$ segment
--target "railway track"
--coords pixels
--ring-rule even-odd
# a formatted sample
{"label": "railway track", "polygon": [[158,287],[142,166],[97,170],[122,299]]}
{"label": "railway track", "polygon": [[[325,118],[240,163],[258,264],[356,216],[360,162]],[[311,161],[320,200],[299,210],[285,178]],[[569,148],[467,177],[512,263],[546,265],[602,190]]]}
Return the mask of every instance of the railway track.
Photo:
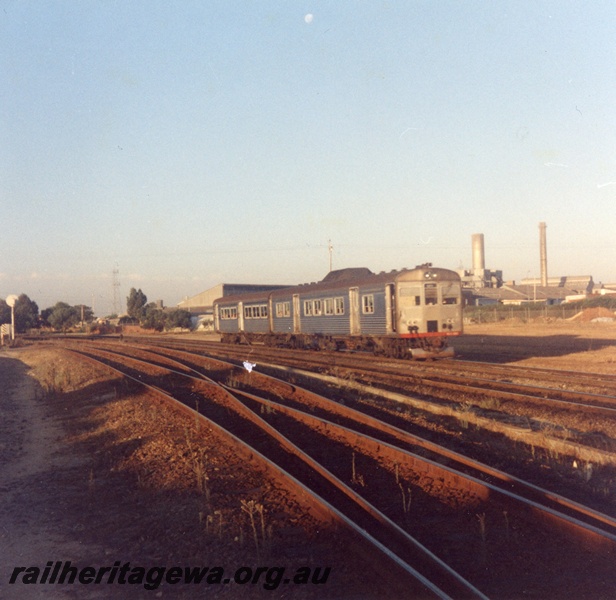
{"label": "railway track", "polygon": [[[509,571],[511,558],[496,558],[490,550],[502,551],[515,540],[530,539],[538,528],[546,533],[532,550],[544,557],[558,555],[558,568],[572,559],[575,565],[592,558],[593,565],[616,552],[616,525],[613,519],[455,453],[290,384],[239,368],[235,365],[178,351],[158,349],[154,352],[124,347],[77,349],[142,383],[147,383],[196,407],[200,412],[245,441],[300,481],[314,482],[317,472],[319,480],[317,495],[322,496],[363,529],[410,574],[417,568],[423,585],[430,580],[438,597],[481,597],[478,588],[496,592],[493,582],[484,581],[478,572],[498,573],[506,564]],[[427,508],[428,519],[447,515],[439,529],[414,523],[418,504]],[[433,551],[418,557],[431,544],[462,565],[462,575],[436,559]],[[459,556],[475,547],[479,570],[465,563]],[[486,524],[499,520],[498,535],[486,533]],[[450,489],[446,501],[430,488]],[[406,528],[416,529],[418,540],[409,536]],[[447,547],[446,540],[454,535],[459,540]],[[528,576],[521,572],[519,582],[528,582]],[[157,374],[145,373],[149,367],[160,370]],[[575,550],[584,547],[584,559]],[[478,583],[465,588],[467,579]],[[369,514],[372,524],[361,521]],[[563,551],[564,543],[574,545]],[[537,586],[542,575],[535,574]],[[408,556],[410,547],[415,554]]]}
{"label": "railway track", "polygon": [[[339,369],[346,369],[374,383],[409,386],[409,383],[437,390],[471,392],[489,397],[522,401],[539,401],[564,409],[578,410],[582,407],[612,417],[616,417],[616,376],[572,372],[553,369],[506,366],[466,361],[446,361],[430,363],[411,363],[362,354],[301,352],[286,350],[282,351],[255,345],[250,347],[197,342],[168,340],[147,342],[167,347],[188,348],[207,351],[211,355],[225,356],[235,358],[250,356],[254,360],[265,361],[313,370],[329,370],[334,366]],[[603,391],[595,393],[586,392],[589,387]],[[541,381],[541,385],[529,381]]]}
{"label": "railway track", "polygon": [[[378,360],[361,354],[333,353],[291,352],[256,346],[250,348],[215,344],[205,345],[158,339],[145,342],[240,361],[248,359],[259,363],[259,368],[298,369],[331,384],[336,380],[362,394],[375,394],[402,404],[458,422],[457,428],[467,429],[469,423],[495,436],[504,434],[514,442],[523,442],[531,456],[527,459],[535,462],[537,448],[543,454],[542,460],[552,466],[553,458],[569,457],[568,470],[573,477],[577,468],[594,469],[597,465],[616,466],[616,408],[615,397],[505,381],[502,367],[498,366],[495,378],[489,378],[490,370],[483,379],[459,373],[460,367],[456,361],[445,361],[434,365],[410,364],[406,361]],[[607,473],[595,478],[597,485],[593,492],[609,499],[612,474]],[[454,374],[448,374],[451,366]]]}
{"label": "railway track", "polygon": [[[155,362],[132,358],[133,366],[127,368],[125,355],[118,361],[109,350],[75,350],[79,355],[102,363],[116,372],[182,406],[189,411],[193,410],[210,424],[231,436],[244,453],[293,481],[305,497],[322,512],[329,512],[333,520],[337,519],[352,529],[356,534],[386,557],[394,567],[415,579],[414,589],[421,587],[420,597],[449,598],[486,598],[484,595],[392,521],[289,440],[244,406],[227,388],[196,372],[170,371],[168,366],[162,366]],[[145,372],[134,366],[137,361],[147,368],[154,366],[173,375],[163,384],[158,380],[160,375]],[[179,378],[190,379],[190,389],[178,394]]]}
{"label": "railway track", "polygon": [[531,367],[509,364],[505,365],[459,359],[455,361],[450,361],[447,366],[448,370],[457,370],[463,373],[473,372],[484,373],[488,369],[491,376],[512,379],[516,378],[522,381],[531,380],[544,382],[549,381],[553,382],[553,387],[568,385],[574,386],[582,390],[590,388],[600,390],[601,394],[616,396],[616,375],[601,373],[592,373],[559,369],[551,369],[543,367]]}

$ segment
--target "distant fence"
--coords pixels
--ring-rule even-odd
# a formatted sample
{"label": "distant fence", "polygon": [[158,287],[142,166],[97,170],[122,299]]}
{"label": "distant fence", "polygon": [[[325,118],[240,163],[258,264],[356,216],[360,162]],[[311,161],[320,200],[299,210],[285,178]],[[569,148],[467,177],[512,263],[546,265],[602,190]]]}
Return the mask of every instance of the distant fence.
{"label": "distant fence", "polygon": [[546,305],[539,306],[532,304],[533,305],[512,306],[495,305],[473,306],[468,306],[464,308],[463,316],[465,323],[493,323],[508,320],[516,320],[524,322],[546,321],[559,320],[565,320],[575,316],[580,310],[579,306],[575,307],[564,304],[550,306]]}

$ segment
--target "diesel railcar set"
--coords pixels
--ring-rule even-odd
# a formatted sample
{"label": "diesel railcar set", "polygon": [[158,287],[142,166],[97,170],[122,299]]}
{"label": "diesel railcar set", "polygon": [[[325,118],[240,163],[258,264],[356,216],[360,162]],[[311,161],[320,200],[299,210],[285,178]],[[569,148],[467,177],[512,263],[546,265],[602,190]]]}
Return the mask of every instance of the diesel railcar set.
{"label": "diesel railcar set", "polygon": [[221,297],[214,302],[215,327],[224,343],[248,343],[261,342],[269,346],[296,348],[338,350],[362,350],[397,358],[432,358],[453,356],[453,349],[446,344],[449,337],[459,335],[462,330],[462,301],[460,276],[454,271],[433,267],[428,263],[414,268],[376,274],[365,268],[352,268],[332,271],[320,282],[282,288],[278,290]]}

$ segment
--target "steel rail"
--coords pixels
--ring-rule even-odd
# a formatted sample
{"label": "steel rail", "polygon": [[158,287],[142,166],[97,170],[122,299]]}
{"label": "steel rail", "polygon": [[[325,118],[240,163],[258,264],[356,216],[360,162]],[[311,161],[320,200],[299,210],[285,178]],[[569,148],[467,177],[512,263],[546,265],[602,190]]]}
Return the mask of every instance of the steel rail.
{"label": "steel rail", "polygon": [[[329,399],[312,392],[306,392],[313,396],[316,403],[324,410],[331,412],[335,411],[348,418],[361,422],[395,438],[402,442],[408,443],[438,455],[445,459],[451,460],[501,481],[509,486],[515,486],[519,493],[527,493],[535,497],[539,496],[573,512],[579,517],[583,514],[598,523],[604,523],[616,534],[616,519],[549,490],[483,463],[390,424],[351,407],[336,403]],[[294,373],[305,377],[322,379],[335,379],[334,377],[318,375],[311,372],[282,366],[262,364],[262,367]],[[267,374],[259,374],[284,383],[284,381]],[[376,388],[375,393],[382,391]]]}
{"label": "steel rail", "polygon": [[[555,377],[561,376],[574,377],[577,381],[580,378],[586,378],[590,380],[594,383],[598,381],[616,387],[616,375],[601,373],[597,373],[586,371],[575,371],[555,368],[515,365],[477,361],[462,359],[456,359],[454,365],[460,365],[460,370],[470,367],[474,367],[480,370],[484,369],[488,367],[492,370],[506,372],[504,373],[518,372],[520,378],[537,375],[552,375]],[[449,365],[453,364],[450,361]]]}
{"label": "steel rail", "polygon": [[[233,394],[243,396],[258,403],[283,413],[314,428],[318,424],[327,428],[328,432],[337,431],[343,437],[353,441],[353,445],[359,446],[368,442],[374,447],[381,449],[383,447],[408,459],[414,467],[427,465],[420,470],[443,476],[445,480],[465,490],[473,491],[479,488],[485,493],[477,495],[488,497],[490,492],[507,498],[541,513],[547,522],[556,522],[563,531],[573,532],[580,541],[592,550],[601,549],[616,554],[616,534],[594,526],[509,490],[496,486],[491,483],[416,454],[385,441],[314,415],[241,390],[234,390]],[[459,482],[460,478],[466,481],[464,485]],[[616,522],[612,521],[612,525],[616,527]]]}

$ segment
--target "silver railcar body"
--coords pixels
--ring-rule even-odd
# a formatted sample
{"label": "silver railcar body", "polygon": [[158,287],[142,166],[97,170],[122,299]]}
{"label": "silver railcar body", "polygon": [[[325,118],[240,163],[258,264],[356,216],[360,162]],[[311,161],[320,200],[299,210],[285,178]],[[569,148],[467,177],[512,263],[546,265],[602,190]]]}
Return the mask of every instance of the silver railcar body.
{"label": "silver railcar body", "polygon": [[446,338],[462,333],[462,302],[460,277],[454,271],[422,265],[412,269],[375,274],[366,269],[346,269],[332,272],[320,282],[302,285],[266,292],[224,297],[215,301],[215,329],[223,335],[223,341],[245,342],[262,341],[269,345],[337,349],[345,348],[370,350],[395,357],[431,358],[453,355]]}

